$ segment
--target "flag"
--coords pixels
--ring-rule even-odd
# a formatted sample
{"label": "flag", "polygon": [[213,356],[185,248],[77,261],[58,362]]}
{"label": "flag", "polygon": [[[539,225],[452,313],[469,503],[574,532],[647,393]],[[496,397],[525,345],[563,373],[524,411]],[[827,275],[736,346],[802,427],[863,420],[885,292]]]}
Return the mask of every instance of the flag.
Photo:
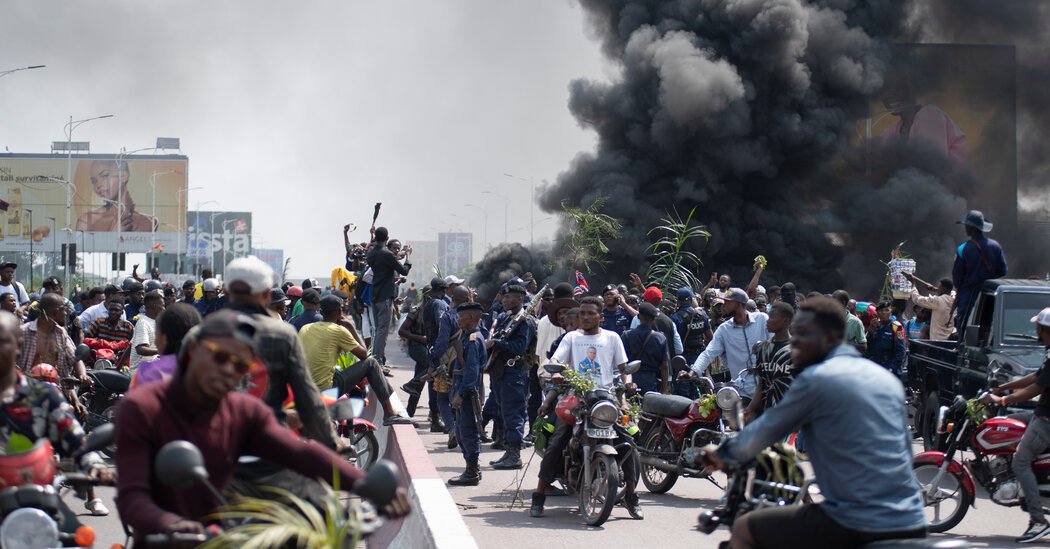
{"label": "flag", "polygon": [[164,251],[164,247],[162,243],[157,243],[157,244],[153,246],[153,252],[158,253],[163,253]]}
{"label": "flag", "polygon": [[573,292],[574,296],[578,296],[589,292],[589,287],[587,282],[584,276],[581,271],[577,270],[575,274],[576,278],[576,285]]}
{"label": "flag", "polygon": [[10,206],[10,203],[1,199],[0,200],[0,211],[2,211],[6,212]]}
{"label": "flag", "polygon": [[245,233],[248,229],[248,223],[243,219],[237,219],[233,224],[235,233]]}

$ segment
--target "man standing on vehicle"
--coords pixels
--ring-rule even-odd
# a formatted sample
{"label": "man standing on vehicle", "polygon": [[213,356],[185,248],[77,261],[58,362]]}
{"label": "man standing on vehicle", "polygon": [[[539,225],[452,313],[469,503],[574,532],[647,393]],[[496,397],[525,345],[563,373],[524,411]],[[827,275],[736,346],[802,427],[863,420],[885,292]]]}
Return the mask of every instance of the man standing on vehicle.
{"label": "man standing on vehicle", "polygon": [[373,355],[382,365],[386,366],[385,350],[393,313],[393,301],[397,294],[395,283],[396,275],[408,276],[411,265],[407,260],[403,263],[398,258],[400,244],[394,249],[388,249],[389,234],[387,227],[376,227],[374,235],[374,245],[367,255],[367,262],[373,273],[372,290],[372,308],[375,321],[375,334],[373,344]]}
{"label": "man standing on vehicle", "polygon": [[968,213],[964,219],[956,222],[965,226],[966,235],[970,238],[956,249],[952,278],[957,294],[955,305],[957,331],[961,334],[964,327],[965,318],[984,281],[1006,276],[1008,271],[1005,256],[1001,247],[997,241],[988,238],[983,234],[992,231],[993,225],[984,218],[982,212],[975,210]]}
{"label": "man standing on vehicle", "polygon": [[952,318],[952,306],[956,298],[953,281],[949,278],[942,278],[937,286],[925,285],[932,295],[926,296],[920,295],[917,286],[920,281],[908,272],[902,274],[915,285],[911,292],[910,298],[913,303],[931,310],[930,329],[930,340],[946,341],[950,338],[953,330]]}
{"label": "man standing on vehicle", "polygon": [[[1050,306],[1039,312],[1031,321],[1036,327],[1036,335],[1047,350],[1042,366],[1038,371],[992,389],[983,402],[1004,407],[1028,401],[1036,396],[1040,396],[1032,418],[1027,427],[1014,455],[1011,466],[1024,495],[1024,507],[1031,517],[1028,529],[1014,541],[1021,543],[1029,543],[1040,539],[1050,533],[1050,524],[1046,519],[1042,504],[1038,483],[1032,467],[1034,460],[1050,446]],[[1012,395],[998,396],[1011,389]]]}
{"label": "man standing on vehicle", "polygon": [[781,402],[718,447],[708,446],[707,461],[716,468],[739,467],[773,443],[798,429],[807,441],[807,450],[824,503],[761,509],[739,517],[732,526],[732,548],[828,548],[855,547],[878,540],[925,537],[925,521],[922,497],[912,468],[911,435],[907,428],[907,414],[902,383],[881,367],[861,357],[854,347],[844,344],[845,312],[839,301],[818,296],[800,304],[791,328],[791,351],[793,364],[799,372]]}

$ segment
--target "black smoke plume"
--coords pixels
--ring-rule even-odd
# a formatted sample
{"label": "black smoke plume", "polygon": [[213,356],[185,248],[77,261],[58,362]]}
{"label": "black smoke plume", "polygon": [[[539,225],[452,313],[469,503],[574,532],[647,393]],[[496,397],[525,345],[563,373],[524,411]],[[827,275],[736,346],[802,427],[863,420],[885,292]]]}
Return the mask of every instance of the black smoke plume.
{"label": "black smoke plume", "polygon": [[475,270],[466,283],[477,290],[479,302],[487,306],[496,295],[501,285],[512,277],[531,272],[540,287],[550,275],[550,254],[547,250],[532,251],[520,243],[504,243],[490,249],[481,261],[476,263]]}

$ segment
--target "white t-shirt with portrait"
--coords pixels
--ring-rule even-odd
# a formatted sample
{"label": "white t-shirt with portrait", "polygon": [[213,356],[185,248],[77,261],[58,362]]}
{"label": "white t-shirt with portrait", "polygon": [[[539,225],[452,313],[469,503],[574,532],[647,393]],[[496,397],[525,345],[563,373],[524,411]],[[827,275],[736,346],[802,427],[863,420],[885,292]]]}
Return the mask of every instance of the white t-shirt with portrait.
{"label": "white t-shirt with portrait", "polygon": [[565,335],[551,359],[555,362],[568,364],[580,374],[590,376],[599,387],[612,388],[619,373],[618,366],[627,362],[627,357],[621,338],[614,332],[602,328],[597,335],[585,335],[581,329]]}

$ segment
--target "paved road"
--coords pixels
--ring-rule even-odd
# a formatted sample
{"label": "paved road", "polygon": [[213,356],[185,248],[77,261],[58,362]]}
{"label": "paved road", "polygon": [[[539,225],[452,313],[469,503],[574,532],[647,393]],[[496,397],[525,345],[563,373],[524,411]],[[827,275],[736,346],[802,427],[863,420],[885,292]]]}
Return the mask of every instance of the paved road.
{"label": "paved road", "polygon": [[[484,447],[482,455],[483,481],[479,487],[454,487],[450,490],[454,500],[459,506],[468,527],[482,548],[542,547],[566,544],[593,547],[609,544],[618,547],[642,547],[656,542],[661,549],[717,547],[718,542],[728,538],[728,532],[723,530],[709,536],[693,529],[697,513],[717,503],[721,491],[707,481],[695,479],[681,479],[668,494],[658,495],[640,491],[645,517],[643,521],[632,520],[623,507],[616,508],[609,521],[599,528],[586,527],[580,520],[574,497],[548,497],[546,517],[534,520],[528,516],[527,507],[535,482],[540,459],[529,451],[522,454],[528,465],[522,471],[496,471],[487,466],[489,460],[497,459],[501,453]],[[1017,508],[1006,508],[995,505],[981,492],[975,509],[971,509],[964,521],[952,532],[953,536],[967,539],[976,547],[1024,547],[1011,542],[1027,525],[1027,517]],[[80,519],[98,533],[96,547],[108,547],[114,543],[124,543],[124,534],[117,517],[112,488],[99,488],[99,494],[113,513],[108,517],[87,516],[82,502],[67,495],[67,500],[75,511],[84,513]],[[439,473],[446,479],[459,474],[464,464],[461,453],[446,449],[446,437],[420,427],[419,433]],[[396,374],[390,383],[397,388],[412,376],[409,361],[392,339],[389,354]],[[428,412],[425,395],[415,417],[424,425]],[[404,402],[408,395],[397,391]],[[724,484],[724,477],[718,473],[718,481]]]}

